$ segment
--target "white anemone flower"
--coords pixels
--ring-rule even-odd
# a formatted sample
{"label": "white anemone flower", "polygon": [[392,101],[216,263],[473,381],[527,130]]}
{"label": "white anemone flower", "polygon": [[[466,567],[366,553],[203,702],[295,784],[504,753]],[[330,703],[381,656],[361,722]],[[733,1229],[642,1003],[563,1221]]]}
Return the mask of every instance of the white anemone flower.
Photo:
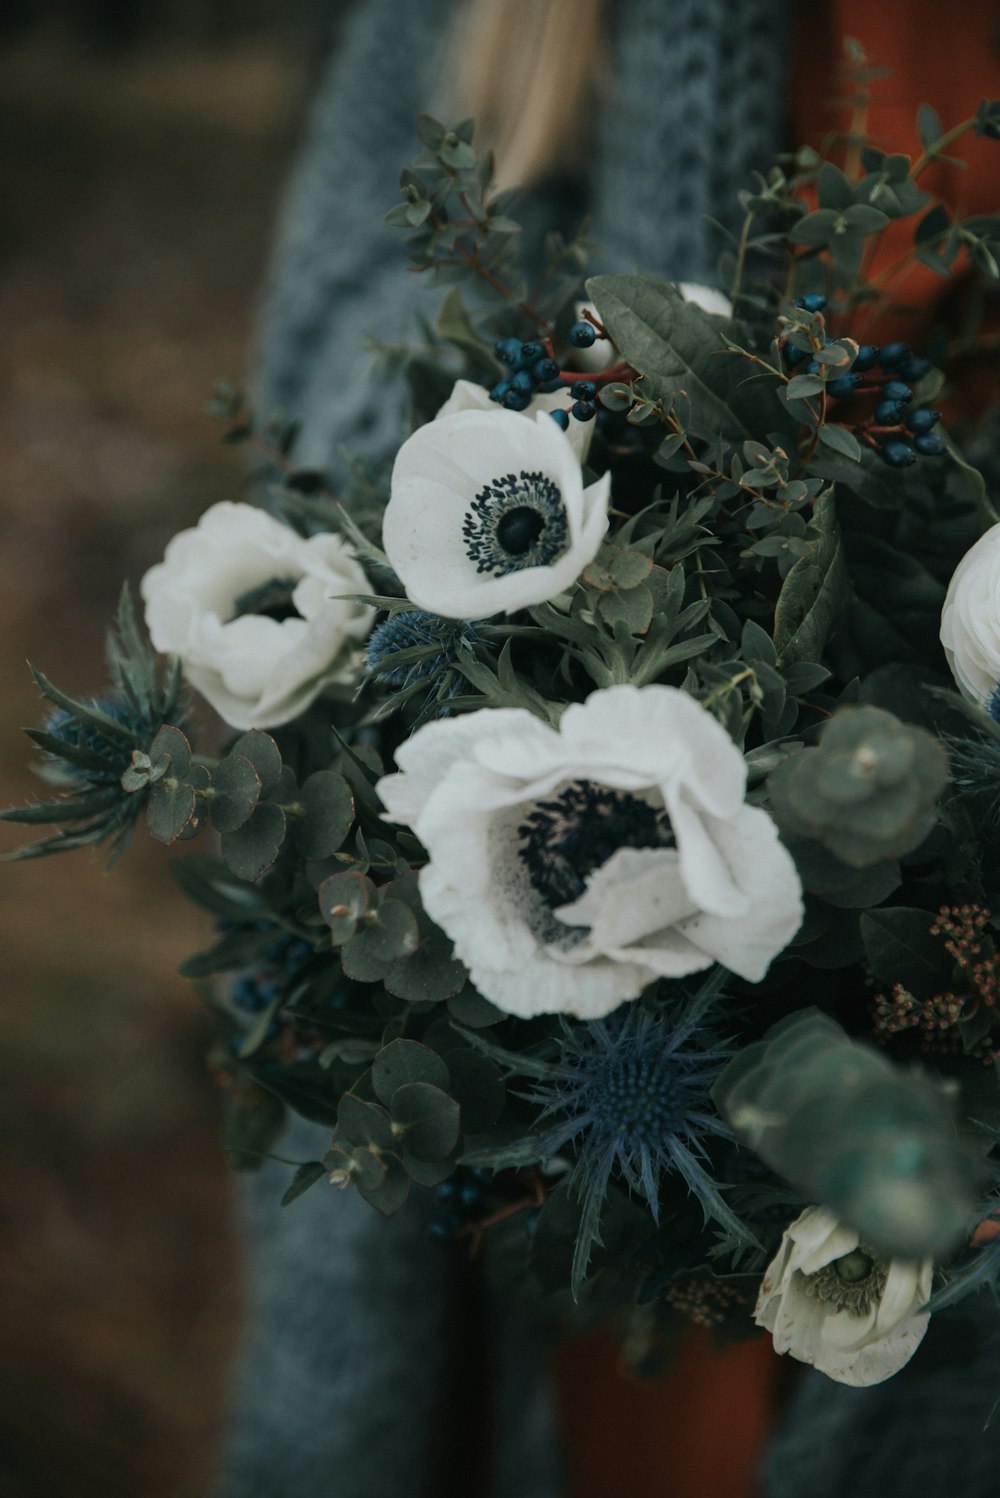
{"label": "white anemone flower", "polygon": [[385,551],[409,598],[419,608],[450,618],[477,619],[547,601],[568,589],[596,554],[607,530],[610,474],[584,488],[580,463],[564,433],[547,414],[529,415],[503,410],[463,410],[425,424],[404,443],[395,460],[382,534]]}
{"label": "white anemone flower", "polygon": [[775,1349],[813,1366],[836,1381],[861,1388],[878,1383],[897,1373],[911,1358],[925,1334],[930,1317],[924,1307],[932,1291],[933,1261],[887,1260],[861,1242],[859,1236],[826,1208],[810,1207],[786,1230],[777,1256],[765,1272],[755,1312],[756,1323],[771,1332]]}
{"label": "white anemone flower", "polygon": [[195,528],[180,532],[169,541],[163,561],[146,572],[141,585],[147,625],[155,649],[179,657],[185,676],[229,725],[240,730],[278,726],[297,716],[321,693],[354,685],[361,663],[360,645],[370,631],[374,611],[351,596],[370,592],[370,585],[350,546],[336,534],[319,534],[306,539],[254,505],[224,502],[211,506]]}
{"label": "white anemone flower", "polygon": [[772,959],[793,937],[802,917],[801,887],[794,865],[766,811],[745,805],[746,762],[718,722],[690,696],[669,686],[622,686],[595,691],[583,704],[568,706],[556,731],[523,709],[489,709],[427,724],[396,750],[399,772],[378,782],[389,819],[410,825],[428,850],[429,862],[418,877],[425,908],[451,938],[481,992],[502,1010],[524,1017],[554,1011],[598,1019],[660,977],[677,978],[719,962],[749,981],[760,981]]}
{"label": "white anemone flower", "polygon": [[[465,380],[457,380],[451,394],[438,411],[435,420],[466,410],[497,412],[505,408],[490,399],[489,391],[481,386]],[[531,418],[540,413],[548,414],[559,409],[569,414],[575,397],[569,387],[565,386],[556,391],[534,395],[523,413]],[[582,465],[587,459],[595,426],[595,421],[581,421],[571,418],[564,434]]]}
{"label": "white anemone flower", "polygon": [[963,557],[951,578],[942,610],[940,636],[950,668],[961,691],[969,699],[990,710],[1000,681],[1000,527],[999,523],[990,528]]}

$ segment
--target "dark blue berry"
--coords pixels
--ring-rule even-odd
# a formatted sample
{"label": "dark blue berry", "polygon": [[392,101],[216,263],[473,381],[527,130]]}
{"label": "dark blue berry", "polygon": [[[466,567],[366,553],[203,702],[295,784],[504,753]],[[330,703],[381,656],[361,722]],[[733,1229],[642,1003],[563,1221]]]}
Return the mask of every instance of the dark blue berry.
{"label": "dark blue berry", "polygon": [[840,376],[826,384],[827,393],[837,399],[843,399],[849,397],[861,382],[861,376],[853,373],[849,373]]}
{"label": "dark blue berry", "polygon": [[903,403],[909,402],[913,397],[912,389],[906,384],[898,380],[891,380],[884,385],[882,394],[884,398]]}
{"label": "dark blue berry", "polygon": [[874,418],[877,425],[884,426],[897,425],[902,419],[903,412],[901,406],[894,400],[882,400],[875,409]]}
{"label": "dark blue berry", "polygon": [[557,409],[549,413],[552,418],[563,431],[567,430],[569,426],[569,414],[567,410],[563,409]]}
{"label": "dark blue berry", "polygon": [[531,364],[542,358],[545,354],[545,350],[542,344],[535,342],[529,342],[522,345],[520,351],[520,358],[523,363],[527,364]]}
{"label": "dark blue berry", "polygon": [[482,1199],[481,1188],[478,1182],[473,1181],[469,1181],[461,1187],[460,1194],[460,1199],[463,1205],[467,1207],[473,1207],[479,1205]]}
{"label": "dark blue berry", "polygon": [[435,1221],[431,1223],[428,1230],[431,1237],[439,1240],[443,1240],[450,1237],[449,1229],[443,1223]]}
{"label": "dark blue berry", "polygon": [[793,369],[809,357],[809,351],[803,349],[789,342],[784,347],[784,355],[787,365]]}
{"label": "dark blue berry", "polygon": [[597,407],[595,401],[580,400],[576,400],[571,408],[573,417],[580,421],[588,421],[594,418],[597,412]]}
{"label": "dark blue berry", "polygon": [[591,380],[582,380],[573,382],[574,395],[579,399],[586,401],[592,401],[596,398],[597,390],[597,386],[595,382]]}
{"label": "dark blue berry", "polygon": [[906,424],[912,432],[919,435],[928,433],[936,424],[940,417],[940,411],[928,408],[917,408],[909,413],[906,418]]}
{"label": "dark blue berry", "polygon": [[853,362],[852,369],[857,372],[863,372],[871,369],[878,362],[881,351],[878,346],[869,344],[860,346],[858,353]]}
{"label": "dark blue berry", "polygon": [[518,412],[524,411],[530,403],[530,395],[519,390],[511,388],[504,397],[503,404],[506,409]]}
{"label": "dark blue berry", "polygon": [[911,356],[900,365],[897,371],[901,378],[912,383],[916,383],[926,375],[932,366],[930,360],[921,357]]}
{"label": "dark blue berry", "polygon": [[879,362],[885,370],[896,368],[909,358],[911,352],[907,344],[900,342],[894,342],[882,346]]}
{"label": "dark blue berry", "polygon": [[820,367],[818,361],[815,359],[811,359],[804,367],[803,373],[810,375],[818,375]]}
{"label": "dark blue berry", "polygon": [[507,380],[502,380],[490,390],[490,399],[495,402],[502,403],[510,388],[510,382]]}
{"label": "dark blue berry", "polygon": [[520,370],[513,374],[510,383],[512,389],[528,395],[533,395],[535,383],[531,373],[527,370]]}
{"label": "dark blue berry", "polygon": [[538,385],[538,393],[546,394],[568,387],[564,381],[558,378],[556,378],[545,382]]}
{"label": "dark blue berry", "polygon": [[458,1186],[454,1177],[450,1177],[443,1182],[437,1187],[436,1194],[439,1201],[446,1202],[454,1198],[458,1190]]}
{"label": "dark blue berry", "polygon": [[515,365],[520,359],[522,345],[520,340],[511,338],[498,340],[495,345],[495,353],[500,360],[509,365]]}
{"label": "dark blue berry", "polygon": [[811,313],[821,312],[827,306],[827,296],[817,293],[810,293],[795,299],[795,306]]}
{"label": "dark blue berry", "polygon": [[900,468],[910,466],[917,461],[917,454],[913,447],[905,442],[894,440],[884,444],[880,450],[883,459],[891,466]]}
{"label": "dark blue berry", "polygon": [[543,383],[555,379],[559,373],[559,367],[555,360],[546,357],[538,359],[532,366],[531,373],[536,381]]}
{"label": "dark blue berry", "polygon": [[570,343],[579,348],[589,348],[595,343],[597,336],[596,329],[588,321],[580,321],[575,323],[570,327],[568,336]]}
{"label": "dark blue berry", "polygon": [[930,432],[917,435],[914,440],[914,446],[920,454],[928,456],[938,456],[944,454],[947,450],[947,446],[944,440],[938,433]]}

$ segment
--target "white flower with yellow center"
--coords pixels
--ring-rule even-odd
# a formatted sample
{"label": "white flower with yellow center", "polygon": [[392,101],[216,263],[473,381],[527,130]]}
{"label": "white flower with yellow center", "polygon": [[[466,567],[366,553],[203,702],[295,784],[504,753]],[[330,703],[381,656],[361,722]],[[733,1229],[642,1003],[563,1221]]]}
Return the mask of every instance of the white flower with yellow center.
{"label": "white flower with yellow center", "polygon": [[428,724],[398,748],[398,771],[377,785],[390,820],[409,824],[428,850],[429,862],[419,876],[424,907],[452,939],[479,990],[502,1010],[525,1017],[554,1011],[598,1019],[660,977],[677,978],[719,963],[751,982],[758,981],[801,924],[801,882],[767,812],[745,805],[746,762],[718,722],[690,696],[672,687],[611,687],[567,708],[557,731],[522,709],[490,709]]}
{"label": "white flower with yellow center", "polygon": [[374,611],[351,596],[370,592],[370,585],[350,546],[334,533],[305,538],[253,505],[223,502],[210,507],[197,526],[174,535],[161,562],[146,572],[141,585],[147,626],[155,649],[179,657],[186,677],[230,726],[241,729],[276,727],[299,715],[319,694],[354,684],[361,664],[360,645],[370,631]]}
{"label": "white flower with yellow center", "polygon": [[463,410],[425,424],[404,443],[395,460],[382,534],[385,551],[409,598],[419,608],[449,618],[479,619],[550,600],[570,587],[597,553],[607,528],[610,474],[584,488],[579,459],[565,434],[547,414],[530,415],[503,410]]}
{"label": "white flower with yellow center", "polygon": [[811,1365],[838,1382],[861,1387],[880,1383],[900,1370],[916,1351],[927,1329],[930,1314],[922,1309],[931,1295],[933,1268],[932,1260],[884,1259],[825,1208],[813,1207],[804,1211],[785,1233],[778,1254],[765,1273],[755,1312],[756,1323],[772,1333],[775,1350]]}

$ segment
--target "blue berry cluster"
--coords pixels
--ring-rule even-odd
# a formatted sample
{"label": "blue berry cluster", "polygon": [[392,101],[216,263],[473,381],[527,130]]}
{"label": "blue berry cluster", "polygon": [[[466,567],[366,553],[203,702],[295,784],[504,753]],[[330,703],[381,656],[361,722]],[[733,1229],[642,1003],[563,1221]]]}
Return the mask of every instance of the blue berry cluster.
{"label": "blue berry cluster", "polygon": [[[880,346],[872,344],[861,345],[849,371],[827,382],[826,393],[837,401],[849,398],[863,385],[865,374],[869,375],[869,390],[873,382],[881,385],[879,400],[867,429],[878,442],[878,452],[888,465],[901,468],[912,465],[921,456],[939,456],[947,450],[945,440],[933,429],[940,417],[940,412],[927,407],[908,408],[913,399],[913,385],[927,373],[931,366],[929,360],[915,355],[905,343],[895,342]],[[821,365],[808,351],[788,342],[783,350],[786,366],[803,374],[817,375]],[[820,293],[810,293],[795,300],[796,307],[809,313],[816,313],[825,309],[827,298]]]}
{"label": "blue berry cluster", "polygon": [[[313,948],[310,943],[290,933],[282,933],[266,950],[258,962],[244,970],[233,985],[230,998],[235,1006],[250,1014],[257,1014],[266,1010],[302,970],[313,954]],[[273,923],[262,921],[257,923],[257,929],[265,930]]]}
{"label": "blue berry cluster", "polygon": [[559,366],[540,342],[526,342],[513,338],[504,338],[495,343],[496,356],[511,370],[509,376],[497,383],[490,391],[490,398],[507,409],[519,412],[525,410],[536,393],[548,393],[561,387]]}
{"label": "blue berry cluster", "polygon": [[490,1207],[488,1194],[493,1174],[485,1169],[458,1167],[454,1174],[436,1187],[436,1198],[440,1211],[430,1226],[431,1236],[441,1239],[451,1238],[469,1223],[488,1214]]}

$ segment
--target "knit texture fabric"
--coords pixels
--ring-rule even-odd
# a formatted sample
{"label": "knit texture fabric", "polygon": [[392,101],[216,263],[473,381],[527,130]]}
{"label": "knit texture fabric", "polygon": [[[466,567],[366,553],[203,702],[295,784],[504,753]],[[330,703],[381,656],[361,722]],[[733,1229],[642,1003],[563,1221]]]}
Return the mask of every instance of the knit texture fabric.
{"label": "knit texture fabric", "polygon": [[[927,1337],[910,1365],[885,1383],[866,1389],[848,1388],[810,1371],[804,1378],[766,1457],[762,1475],[762,1498],[908,1498],[994,1498],[1000,1471],[1000,1415],[986,1428],[991,1412],[1000,1399],[1000,1309],[983,1292],[932,1321]],[[977,1353],[974,1343],[985,1330],[986,1342]]]}
{"label": "knit texture fabric", "polygon": [[[341,444],[384,471],[400,443],[405,399],[399,380],[387,384],[369,371],[368,339],[392,343],[414,338],[418,310],[434,314],[442,293],[408,270],[404,235],[382,223],[386,211],[397,200],[400,169],[416,152],[415,116],[433,102],[452,0],[406,5],[399,0],[366,0],[356,10],[316,102],[308,139],[288,195],[261,322],[255,402],[261,416],[277,411],[302,423],[295,458],[342,480]],[[601,258],[594,267],[713,284],[723,237],[714,220],[734,229],[738,222],[737,190],[752,185],[752,170],[764,170],[784,143],[785,3],[779,0],[624,0],[608,7],[609,91],[596,126],[588,181],[551,181],[524,195],[516,211],[525,225],[526,259],[535,260],[545,228],[571,230],[589,212]]]}

